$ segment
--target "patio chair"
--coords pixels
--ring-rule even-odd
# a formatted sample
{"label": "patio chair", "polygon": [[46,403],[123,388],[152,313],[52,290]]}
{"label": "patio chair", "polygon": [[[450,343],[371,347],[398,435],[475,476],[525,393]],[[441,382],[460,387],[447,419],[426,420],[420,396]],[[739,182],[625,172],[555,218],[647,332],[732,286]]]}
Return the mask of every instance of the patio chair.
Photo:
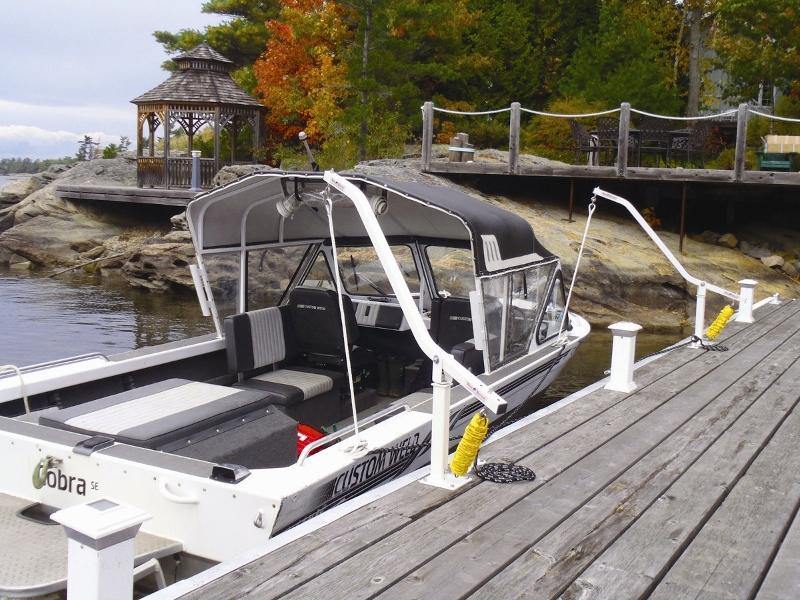
{"label": "patio chair", "polygon": [[700,168],[704,168],[705,155],[708,148],[710,136],[710,126],[704,121],[694,123],[689,129],[688,135],[673,138],[669,154],[672,156],[676,155],[684,159],[683,165],[686,166],[692,163],[692,159],[699,160]]}
{"label": "patio chair", "polygon": [[639,143],[637,147],[637,165],[641,165],[641,157],[642,153],[651,154],[656,157],[656,167],[662,158],[666,167],[668,164],[668,155],[670,139],[667,121],[651,117],[643,117],[638,125],[639,137]]}
{"label": "patio chair", "polygon": [[[606,150],[606,155],[611,154],[611,162],[616,158],[616,153],[619,137],[619,120],[612,117],[600,117],[597,121],[597,125],[596,129],[601,147]],[[629,134],[628,139],[628,153],[629,163],[631,157],[638,155],[638,149],[639,141],[637,136],[633,134]]]}
{"label": "patio chair", "polygon": [[569,122],[572,140],[572,148],[575,153],[576,164],[580,164],[582,155],[588,155],[588,163],[593,166],[598,165],[598,158],[599,146],[597,141],[597,137],[589,134],[585,127],[572,118]]}

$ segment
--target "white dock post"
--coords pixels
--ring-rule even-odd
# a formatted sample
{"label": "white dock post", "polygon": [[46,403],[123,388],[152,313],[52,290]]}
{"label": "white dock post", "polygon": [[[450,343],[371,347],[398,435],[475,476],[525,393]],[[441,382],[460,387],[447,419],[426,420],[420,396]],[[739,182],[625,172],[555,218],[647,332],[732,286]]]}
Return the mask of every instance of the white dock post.
{"label": "white dock post", "polygon": [[639,325],[629,322],[619,322],[609,326],[613,336],[611,367],[609,380],[603,389],[628,393],[634,391],[637,386],[633,379],[633,370],[637,332],[643,328]]}
{"label": "white dock post", "polygon": [[68,539],[68,581],[67,596],[69,600],[130,600],[133,595],[134,555],[134,539],[142,523],[151,517],[148,513],[133,507],[121,505],[106,499],[102,499],[61,510],[52,515],[52,519],[64,526]]}
{"label": "white dock post", "polygon": [[191,153],[192,160],[191,161],[191,185],[188,191],[198,192],[202,191],[201,184],[201,176],[200,172],[201,168],[200,158],[201,154],[201,150],[192,150]]}
{"label": "white dock post", "polygon": [[430,474],[420,481],[428,485],[448,489],[456,489],[471,481],[470,477],[457,477],[450,472],[448,463],[450,440],[450,418],[451,378],[442,368],[442,362],[435,357],[433,361],[433,388],[432,409]]}
{"label": "white dock post", "polygon": [[754,293],[757,281],[750,279],[744,279],[738,282],[741,286],[740,290],[739,307],[735,322],[748,323],[754,323],[753,315]]}
{"label": "white dock post", "polygon": [[[696,300],[695,323],[694,334],[698,339],[702,340],[705,332],[705,316],[706,294],[706,283],[702,280],[697,287]],[[693,342],[690,347],[697,348],[701,347],[701,342]]]}

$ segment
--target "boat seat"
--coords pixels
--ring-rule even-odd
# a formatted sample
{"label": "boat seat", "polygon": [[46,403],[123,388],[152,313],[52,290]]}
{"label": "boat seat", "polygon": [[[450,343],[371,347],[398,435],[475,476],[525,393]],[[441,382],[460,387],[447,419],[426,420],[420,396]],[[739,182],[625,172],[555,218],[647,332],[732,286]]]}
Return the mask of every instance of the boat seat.
{"label": "boat seat", "polygon": [[475,374],[484,373],[483,352],[475,349],[473,340],[474,336],[470,303],[468,299],[453,297],[447,297],[434,302],[432,309],[430,332],[436,343],[447,352],[452,354],[462,364]]}
{"label": "boat seat", "polygon": [[[290,292],[287,308],[295,343],[298,351],[309,364],[340,369],[346,368],[344,336],[342,330],[339,306],[339,297],[336,291],[318,288],[297,287]],[[368,349],[356,345],[359,338],[359,330],[351,298],[342,294],[342,299],[349,347],[351,364],[354,369],[360,369],[375,359]]]}
{"label": "boat seat", "polygon": [[[281,462],[291,457],[295,422],[270,406],[275,398],[265,391],[242,389],[180,379],[170,379],[66,408],[45,410],[39,417],[39,424],[84,434],[107,436],[119,442],[201,458],[195,453],[209,451],[209,442],[204,447],[201,442],[225,432],[224,452],[218,439],[214,443],[217,452],[233,456],[239,452],[255,453],[254,447],[286,455]],[[260,426],[259,440],[253,439],[251,432],[246,432],[247,439],[239,439],[247,424],[258,419]],[[213,460],[221,456],[204,455],[202,459]]]}
{"label": "boat seat", "polygon": [[345,374],[341,371],[291,363],[302,358],[294,337],[287,307],[271,307],[226,317],[223,324],[226,340],[226,347],[229,370],[237,375],[238,381],[234,387],[269,393],[274,404],[284,407],[293,418],[319,426],[334,420],[339,414],[343,390],[347,387]]}

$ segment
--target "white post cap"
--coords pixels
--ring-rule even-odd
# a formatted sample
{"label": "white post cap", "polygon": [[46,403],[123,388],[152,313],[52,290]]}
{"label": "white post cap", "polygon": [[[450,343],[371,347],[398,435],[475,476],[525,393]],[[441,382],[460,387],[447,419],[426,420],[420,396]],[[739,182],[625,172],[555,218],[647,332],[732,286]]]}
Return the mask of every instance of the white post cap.
{"label": "white post cap", "polygon": [[201,155],[201,151],[199,150],[192,150],[191,153],[192,157],[200,157]]}
{"label": "white post cap", "polygon": [[751,288],[756,286],[759,283],[755,280],[749,279],[744,279],[737,282],[743,287],[747,287]]}
{"label": "white post cap", "polygon": [[152,517],[149,513],[134,507],[119,504],[107,499],[102,499],[74,506],[54,512],[51,518],[65,527],[68,537],[79,541],[96,549],[100,549],[134,537],[142,523]]}
{"label": "white post cap", "polygon": [[608,326],[613,335],[627,337],[635,336],[637,332],[641,330],[643,326],[630,322],[618,322]]}

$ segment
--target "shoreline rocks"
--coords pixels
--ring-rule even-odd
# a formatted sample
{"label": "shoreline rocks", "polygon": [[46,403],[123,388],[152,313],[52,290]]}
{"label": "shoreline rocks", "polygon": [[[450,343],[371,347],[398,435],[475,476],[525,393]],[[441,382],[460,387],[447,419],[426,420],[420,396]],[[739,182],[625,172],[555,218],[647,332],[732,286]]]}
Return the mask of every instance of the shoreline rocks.
{"label": "shoreline rocks", "polygon": [[[120,275],[132,286],[160,293],[185,292],[193,287],[188,265],[195,260],[184,212],[158,222],[147,216],[147,206],[134,210],[61,200],[54,195],[57,182],[135,186],[136,174],[135,160],[123,157],[115,159],[97,159],[35,179],[33,192],[0,211],[0,264],[15,268],[54,269],[78,265],[101,276]],[[573,308],[599,327],[621,320],[632,320],[652,330],[672,330],[686,326],[693,316],[694,293],[633,221],[598,213],[594,218],[575,292]],[[682,261],[693,275],[735,291],[741,278],[753,278],[759,281],[758,297],[775,293],[796,298],[799,288],[787,275],[797,276],[800,269],[794,261],[750,243],[731,233],[705,232],[701,238],[687,239]],[[530,222],[543,246],[562,258],[566,282],[570,279],[585,221],[580,217],[568,223],[566,205],[539,202],[534,199],[482,194],[474,189],[419,170],[418,160],[388,159],[361,163],[352,170],[365,174],[455,188],[516,213]],[[219,186],[243,176],[272,169],[257,165],[239,165],[223,169],[214,179]],[[662,231],[658,233],[672,249],[677,249],[678,234]],[[710,294],[708,318],[725,303]]]}

